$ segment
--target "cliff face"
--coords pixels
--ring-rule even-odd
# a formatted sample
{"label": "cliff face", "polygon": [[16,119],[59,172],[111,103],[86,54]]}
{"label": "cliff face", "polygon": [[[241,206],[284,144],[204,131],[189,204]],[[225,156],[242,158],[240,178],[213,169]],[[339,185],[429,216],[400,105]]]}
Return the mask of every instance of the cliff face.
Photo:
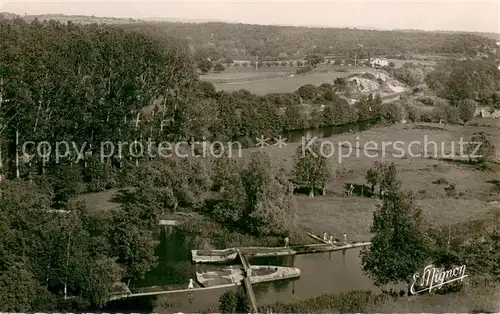
{"label": "cliff face", "polygon": [[366,73],[350,75],[347,80],[348,84],[347,91],[345,96],[349,98],[359,99],[361,97],[366,95],[379,93],[382,96],[403,92],[408,89],[405,85],[382,71],[379,71],[375,73]]}

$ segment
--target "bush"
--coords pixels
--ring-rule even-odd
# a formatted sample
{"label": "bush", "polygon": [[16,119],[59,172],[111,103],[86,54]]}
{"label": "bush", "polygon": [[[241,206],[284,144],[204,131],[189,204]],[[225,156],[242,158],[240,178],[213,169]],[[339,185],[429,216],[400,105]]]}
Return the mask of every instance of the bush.
{"label": "bush", "polygon": [[312,71],[313,68],[309,65],[305,66],[307,67],[300,68],[296,70],[296,74],[302,74],[307,73],[311,71]]}
{"label": "bush", "polygon": [[237,305],[237,299],[235,294],[231,291],[228,291],[221,295],[219,299],[219,311],[222,313],[234,313]]}
{"label": "bush", "polygon": [[470,99],[467,99],[459,101],[457,108],[458,108],[458,114],[460,119],[464,121],[464,123],[474,118],[476,109],[476,103],[474,100]]}

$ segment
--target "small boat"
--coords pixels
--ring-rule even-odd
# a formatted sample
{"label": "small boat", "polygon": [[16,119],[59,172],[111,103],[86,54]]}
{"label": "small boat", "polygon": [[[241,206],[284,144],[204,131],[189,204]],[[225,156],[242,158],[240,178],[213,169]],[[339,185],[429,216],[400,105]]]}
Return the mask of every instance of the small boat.
{"label": "small boat", "polygon": [[234,248],[230,248],[223,250],[192,250],[192,261],[196,263],[221,263],[236,260],[238,256],[238,254]]}
{"label": "small boat", "polygon": [[[231,284],[239,286],[244,278],[244,273],[243,269],[235,267],[229,267],[219,271],[197,272],[196,275],[196,281],[203,287],[207,287],[226,286]],[[250,266],[252,275],[249,277],[250,283],[259,283],[280,280],[300,277],[300,269],[291,267],[271,266],[261,266],[254,265]]]}

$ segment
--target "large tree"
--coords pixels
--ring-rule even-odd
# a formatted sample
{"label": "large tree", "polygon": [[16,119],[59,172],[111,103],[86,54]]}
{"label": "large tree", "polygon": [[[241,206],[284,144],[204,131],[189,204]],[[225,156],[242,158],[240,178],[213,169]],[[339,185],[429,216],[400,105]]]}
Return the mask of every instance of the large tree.
{"label": "large tree", "polygon": [[324,196],[326,185],[331,176],[331,170],[327,158],[321,148],[321,143],[315,142],[309,146],[299,146],[294,157],[294,180],[299,187],[303,187],[309,189],[309,195],[313,197],[317,189],[321,190]]}
{"label": "large tree", "polygon": [[245,218],[242,222],[246,225],[248,230],[253,233],[259,235],[283,235],[288,231],[290,221],[293,219],[295,206],[294,207],[293,189],[290,183],[274,170],[272,166],[268,155],[263,152],[256,152],[251,155],[249,164],[242,172],[243,181],[246,197],[246,209]]}
{"label": "large tree", "polygon": [[458,113],[460,118],[464,123],[467,122],[475,117],[476,107],[476,102],[472,99],[463,99],[458,102]]}
{"label": "large tree", "polygon": [[371,232],[375,233],[372,244],[369,248],[364,248],[361,253],[362,268],[374,281],[376,285],[381,286],[390,283],[404,282],[409,284],[414,273],[419,272],[427,260],[428,254],[428,247],[423,228],[423,222],[421,210],[415,205],[411,192],[401,191],[399,180],[394,180],[392,174],[396,171],[394,164],[389,166],[392,170],[387,171],[383,176],[382,181],[392,181],[385,193],[382,206],[374,211]]}

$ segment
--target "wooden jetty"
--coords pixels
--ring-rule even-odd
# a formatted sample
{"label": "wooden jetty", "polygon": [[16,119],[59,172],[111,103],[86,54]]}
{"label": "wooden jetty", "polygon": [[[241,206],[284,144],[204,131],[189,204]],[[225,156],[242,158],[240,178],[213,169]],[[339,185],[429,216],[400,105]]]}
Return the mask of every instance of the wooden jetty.
{"label": "wooden jetty", "polygon": [[204,287],[191,289],[187,289],[169,290],[156,291],[137,293],[131,293],[117,294],[111,295],[108,301],[111,301],[120,299],[136,297],[151,296],[157,296],[167,294],[179,293],[188,292],[193,292],[198,291],[218,289],[223,288],[233,287],[236,285],[234,284],[224,284],[226,285],[221,285],[208,287]]}
{"label": "wooden jetty", "polygon": [[254,292],[250,282],[249,277],[245,277],[243,281],[244,286],[247,294],[251,302],[252,308],[252,313],[258,313],[258,309]]}
{"label": "wooden jetty", "polygon": [[223,250],[192,250],[192,261],[195,263],[218,263],[237,262],[238,258],[238,250],[247,257],[260,257],[283,256],[328,252],[350,249],[372,245],[370,241],[362,242],[344,243],[342,242],[326,243],[320,238],[316,236],[318,241],[324,242],[319,244],[315,244],[299,245],[287,247],[252,247],[230,248]]}
{"label": "wooden jetty", "polygon": [[163,287],[150,287],[144,288],[146,291],[134,293],[127,289],[121,289],[111,294],[109,301],[126,298],[149,296],[153,296],[178,293],[193,293],[199,291],[233,287],[242,285],[243,281],[247,278],[249,283],[244,286],[250,298],[253,291],[249,293],[248,288],[252,289],[251,284],[261,283],[300,277],[300,269],[291,267],[286,267],[262,265],[247,265],[252,271],[252,276],[245,276],[245,270],[230,269],[218,271],[196,273],[196,281],[199,286],[192,289],[185,289],[167,290]]}
{"label": "wooden jetty", "polygon": [[236,249],[236,253],[237,252],[243,266],[244,270],[245,277],[243,281],[243,284],[245,288],[247,295],[251,301],[253,313],[258,313],[258,311],[256,299],[251,283],[250,278],[252,275],[252,268],[251,268],[249,263],[245,256],[243,255],[239,249]]}

